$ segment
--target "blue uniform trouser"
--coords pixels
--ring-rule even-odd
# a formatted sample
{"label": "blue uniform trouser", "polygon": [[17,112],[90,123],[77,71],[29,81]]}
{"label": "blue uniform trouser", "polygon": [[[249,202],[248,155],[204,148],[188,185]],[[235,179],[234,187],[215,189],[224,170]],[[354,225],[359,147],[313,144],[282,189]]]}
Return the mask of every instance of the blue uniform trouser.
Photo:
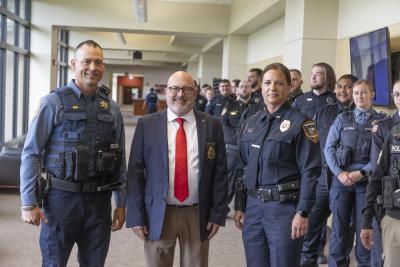
{"label": "blue uniform trouser", "polygon": [[292,221],[296,213],[296,209],[297,203],[293,202],[281,203],[277,201],[263,202],[255,198],[249,196],[247,199],[247,205],[245,211],[245,217],[242,235],[244,243],[247,267],[296,267],[300,265],[302,243],[302,239],[291,240],[291,231]]}
{"label": "blue uniform trouser", "polygon": [[[237,146],[232,145],[228,145],[226,150],[227,158],[228,179],[228,203],[229,203],[233,200],[235,189],[235,182],[236,170],[238,166],[240,163],[240,159],[239,152]],[[236,149],[232,149],[232,147],[236,147]]]}
{"label": "blue uniform trouser", "polygon": [[319,177],[316,189],[316,200],[309,216],[309,224],[308,231],[304,238],[302,252],[302,264],[305,266],[317,266],[318,254],[321,250],[322,240],[321,235],[325,234],[327,218],[330,216],[329,201],[329,193],[324,182],[322,182],[323,177]]}
{"label": "blue uniform trouser", "polygon": [[354,209],[354,218],[356,233],[356,237],[355,254],[359,267],[364,267],[368,266],[381,267],[382,243],[381,238],[375,223],[374,232],[376,234],[374,237],[374,244],[371,254],[370,251],[364,248],[361,242],[360,237],[362,218],[362,209],[365,203],[366,183],[360,183],[350,186],[345,186],[335,177],[333,181],[330,196],[330,208],[333,214],[332,227],[332,233],[330,237],[329,252],[330,250],[328,261],[329,267],[342,266],[348,266],[349,262],[348,250],[345,245],[350,231],[350,225],[352,214],[352,209]]}
{"label": "blue uniform trouser", "polygon": [[42,266],[57,267],[66,266],[73,246],[76,242],[78,247],[78,260],[81,266],[91,266],[96,267],[104,265],[109,246],[111,230],[111,192],[87,193],[76,193],[52,189],[44,206],[44,212],[49,224],[42,223],[40,238],[40,246],[43,258],[42,262]]}

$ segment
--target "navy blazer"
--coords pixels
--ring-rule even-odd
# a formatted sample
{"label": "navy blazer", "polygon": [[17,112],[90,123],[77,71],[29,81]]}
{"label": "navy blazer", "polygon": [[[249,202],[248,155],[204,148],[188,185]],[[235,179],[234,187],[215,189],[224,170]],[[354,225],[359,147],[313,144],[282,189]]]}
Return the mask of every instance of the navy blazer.
{"label": "navy blazer", "polygon": [[[161,235],[165,212],[169,181],[169,170],[167,135],[167,110],[141,117],[138,121],[131,147],[127,178],[127,214],[126,227],[131,227],[147,225],[149,232],[148,240],[159,240]],[[194,111],[198,136],[199,158],[199,181],[198,185],[199,195],[199,220],[201,240],[206,240],[208,235],[206,228],[208,221],[224,227],[228,209],[227,204],[227,167],[226,150],[223,135],[222,125],[220,120],[202,112]]]}

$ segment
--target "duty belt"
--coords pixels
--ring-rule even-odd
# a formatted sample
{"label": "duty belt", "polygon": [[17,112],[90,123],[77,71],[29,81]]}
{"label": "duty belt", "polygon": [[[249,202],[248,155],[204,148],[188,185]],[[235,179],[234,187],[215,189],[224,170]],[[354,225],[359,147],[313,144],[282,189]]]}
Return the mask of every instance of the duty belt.
{"label": "duty belt", "polygon": [[263,202],[274,201],[286,202],[293,201],[297,201],[299,198],[301,181],[299,180],[289,182],[265,187],[252,188],[247,190],[248,195],[256,198]]}
{"label": "duty belt", "polygon": [[279,193],[277,189],[258,188],[254,188],[256,189],[248,189],[247,194],[248,192],[248,195],[256,198],[262,201],[263,202],[271,201],[275,201],[279,200]]}
{"label": "duty belt", "polygon": [[101,179],[91,178],[90,180],[82,182],[78,182],[68,181],[56,178],[50,174],[46,178],[49,179],[50,187],[53,188],[71,192],[99,192],[117,189],[123,184],[119,181],[108,183],[105,179]]}

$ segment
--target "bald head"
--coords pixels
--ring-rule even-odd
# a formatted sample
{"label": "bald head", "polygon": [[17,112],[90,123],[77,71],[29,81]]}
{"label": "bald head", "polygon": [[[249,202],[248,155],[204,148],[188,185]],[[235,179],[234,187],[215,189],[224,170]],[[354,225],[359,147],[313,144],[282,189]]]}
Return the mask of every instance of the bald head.
{"label": "bald head", "polygon": [[180,117],[183,116],[192,110],[194,105],[197,94],[198,89],[192,77],[189,73],[183,71],[179,71],[172,74],[168,80],[167,84],[168,88],[166,92],[166,99],[168,107],[170,110]]}
{"label": "bald head", "polygon": [[[189,73],[182,71],[178,71],[174,73],[169,77],[167,85],[168,87],[173,86],[189,86],[193,88],[196,88],[195,83],[192,77]],[[184,85],[179,85],[179,84],[183,84]]]}

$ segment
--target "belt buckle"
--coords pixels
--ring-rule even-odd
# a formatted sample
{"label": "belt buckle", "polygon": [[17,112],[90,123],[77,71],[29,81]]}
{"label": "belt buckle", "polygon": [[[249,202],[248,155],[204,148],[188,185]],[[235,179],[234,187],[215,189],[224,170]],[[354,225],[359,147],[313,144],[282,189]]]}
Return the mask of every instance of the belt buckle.
{"label": "belt buckle", "polygon": [[268,189],[267,189],[260,188],[256,190],[256,197],[263,202],[266,202],[270,200],[271,199],[267,199],[265,196],[265,193],[263,193],[268,191]]}

